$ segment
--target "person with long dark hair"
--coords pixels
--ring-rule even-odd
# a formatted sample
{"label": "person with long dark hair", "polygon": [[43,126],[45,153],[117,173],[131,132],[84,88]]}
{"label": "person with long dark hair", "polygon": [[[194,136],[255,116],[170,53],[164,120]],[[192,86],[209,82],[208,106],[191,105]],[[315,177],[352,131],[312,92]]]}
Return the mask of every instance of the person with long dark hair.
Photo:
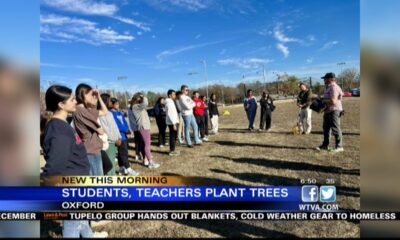
{"label": "person with long dark hair", "polygon": [[158,138],[158,144],[160,148],[164,147],[165,144],[166,146],[166,127],[167,129],[166,120],[165,100],[165,98],[163,97],[159,97],[154,107],[154,113],[156,120],[157,126],[159,131]]}
{"label": "person with long dark hair", "polygon": [[271,127],[272,115],[273,101],[269,94],[268,94],[265,92],[263,92],[260,101],[261,110],[260,123],[260,127],[259,131],[269,130]]}
{"label": "person with long dark hair", "polygon": [[193,113],[196,120],[197,125],[199,129],[200,135],[202,141],[205,142],[209,141],[209,140],[206,135],[205,130],[205,124],[204,111],[205,105],[203,101],[200,97],[200,95],[198,91],[194,91],[193,94],[193,99],[192,99],[195,105],[193,109]]}
{"label": "person with long dark hair", "polygon": [[135,93],[132,99],[132,111],[136,120],[137,126],[140,133],[143,145],[141,149],[142,155],[144,158],[144,165],[150,168],[157,168],[161,165],[154,161],[151,152],[151,125],[149,117],[147,112],[148,100],[142,93],[138,92],[139,93]]}
{"label": "person with long dark hair", "polygon": [[212,134],[218,134],[219,122],[219,113],[217,103],[217,98],[216,94],[212,93],[210,97],[210,100],[208,104],[210,118],[211,120],[211,129]]}
{"label": "person with long dark hair", "polygon": [[[84,176],[90,174],[90,165],[85,147],[80,137],[66,120],[69,113],[76,112],[77,108],[76,105],[77,103],[75,98],[72,94],[72,90],[64,86],[52,85],[46,92],[45,99],[47,111],[54,113],[45,127],[43,138],[42,147],[46,163],[43,169],[42,176]],[[86,220],[67,220],[63,222],[63,237],[68,238],[78,238],[81,236],[85,238],[96,237],[107,237],[107,232],[93,233],[88,221]]]}
{"label": "person with long dark hair", "polygon": [[205,138],[208,139],[209,131],[209,113],[208,100],[207,96],[203,96],[205,95],[199,97],[203,101],[204,105],[204,115],[203,113],[204,119],[204,128]]}
{"label": "person with long dark hair", "polygon": [[[102,163],[101,151],[103,146],[103,142],[99,135],[104,135],[104,130],[98,122],[99,117],[107,115],[108,111],[107,107],[99,96],[99,89],[94,89],[90,86],[86,84],[79,84],[76,89],[75,94],[78,105],[73,120],[75,128],[82,140],[85,146],[90,164],[90,171],[91,175],[98,176],[104,175]],[[97,105],[99,101],[101,110],[97,110]]]}
{"label": "person with long dark hair", "polygon": [[252,131],[254,130],[254,121],[256,116],[257,110],[257,101],[255,97],[253,95],[253,91],[250,89],[247,90],[247,95],[244,101],[244,108],[249,122],[248,127],[249,130]]}

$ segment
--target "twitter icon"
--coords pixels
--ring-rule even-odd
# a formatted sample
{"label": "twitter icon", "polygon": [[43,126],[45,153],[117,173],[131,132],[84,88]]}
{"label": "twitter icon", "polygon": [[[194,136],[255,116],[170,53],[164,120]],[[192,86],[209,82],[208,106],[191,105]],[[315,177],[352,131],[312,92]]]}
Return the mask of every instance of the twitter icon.
{"label": "twitter icon", "polygon": [[320,186],[320,201],[323,202],[335,202],[336,200],[336,187],[334,186]]}

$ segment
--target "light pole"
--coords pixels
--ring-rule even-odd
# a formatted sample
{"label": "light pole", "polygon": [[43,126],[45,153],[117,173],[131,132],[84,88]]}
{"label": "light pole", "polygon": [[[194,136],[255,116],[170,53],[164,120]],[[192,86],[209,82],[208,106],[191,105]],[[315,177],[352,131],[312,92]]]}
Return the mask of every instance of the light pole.
{"label": "light pole", "polygon": [[193,71],[195,72],[190,72],[186,74],[190,76],[196,75],[199,73],[197,72]]}
{"label": "light pole", "polygon": [[[343,62],[341,62],[337,63],[338,67],[339,65],[341,69],[341,73],[340,71],[341,75],[343,71],[343,66],[347,63]],[[343,86],[341,86],[343,90],[344,81],[344,78],[342,74],[341,79],[341,84]]]}
{"label": "light pole", "polygon": [[203,63],[204,68],[204,72],[206,80],[206,91],[207,99],[209,98],[208,87],[208,80],[207,71],[207,67],[206,60],[202,60],[201,62]]}
{"label": "light pole", "polygon": [[277,86],[277,94],[279,98],[279,83],[280,77],[279,73],[273,72],[273,75],[274,73],[277,77],[277,82],[276,80]]}
{"label": "light pole", "polygon": [[[118,75],[117,80],[126,80],[129,78],[126,76],[119,76]],[[128,108],[128,102],[126,94],[126,90],[123,94],[124,94],[125,102],[127,110]]]}

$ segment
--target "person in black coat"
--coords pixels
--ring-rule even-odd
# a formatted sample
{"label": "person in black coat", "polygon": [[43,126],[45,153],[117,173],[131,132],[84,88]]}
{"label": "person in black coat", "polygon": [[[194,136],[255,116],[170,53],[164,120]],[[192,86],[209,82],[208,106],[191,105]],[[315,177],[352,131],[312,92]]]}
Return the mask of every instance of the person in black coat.
{"label": "person in black coat", "polygon": [[259,131],[269,130],[271,127],[272,116],[273,106],[273,101],[271,97],[265,92],[262,93],[262,97],[260,100],[261,112],[260,123],[260,127]]}

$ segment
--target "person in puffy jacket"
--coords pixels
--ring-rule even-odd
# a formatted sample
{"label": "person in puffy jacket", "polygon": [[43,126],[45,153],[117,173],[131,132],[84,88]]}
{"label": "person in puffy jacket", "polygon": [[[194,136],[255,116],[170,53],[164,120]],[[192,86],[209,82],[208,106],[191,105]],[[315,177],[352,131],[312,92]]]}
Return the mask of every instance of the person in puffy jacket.
{"label": "person in puffy jacket", "polygon": [[244,108],[248,119],[249,125],[248,123],[248,128],[250,131],[254,130],[254,123],[256,115],[257,109],[257,101],[255,97],[253,96],[253,92],[250,88],[248,91],[247,89],[247,95],[244,101]]}

